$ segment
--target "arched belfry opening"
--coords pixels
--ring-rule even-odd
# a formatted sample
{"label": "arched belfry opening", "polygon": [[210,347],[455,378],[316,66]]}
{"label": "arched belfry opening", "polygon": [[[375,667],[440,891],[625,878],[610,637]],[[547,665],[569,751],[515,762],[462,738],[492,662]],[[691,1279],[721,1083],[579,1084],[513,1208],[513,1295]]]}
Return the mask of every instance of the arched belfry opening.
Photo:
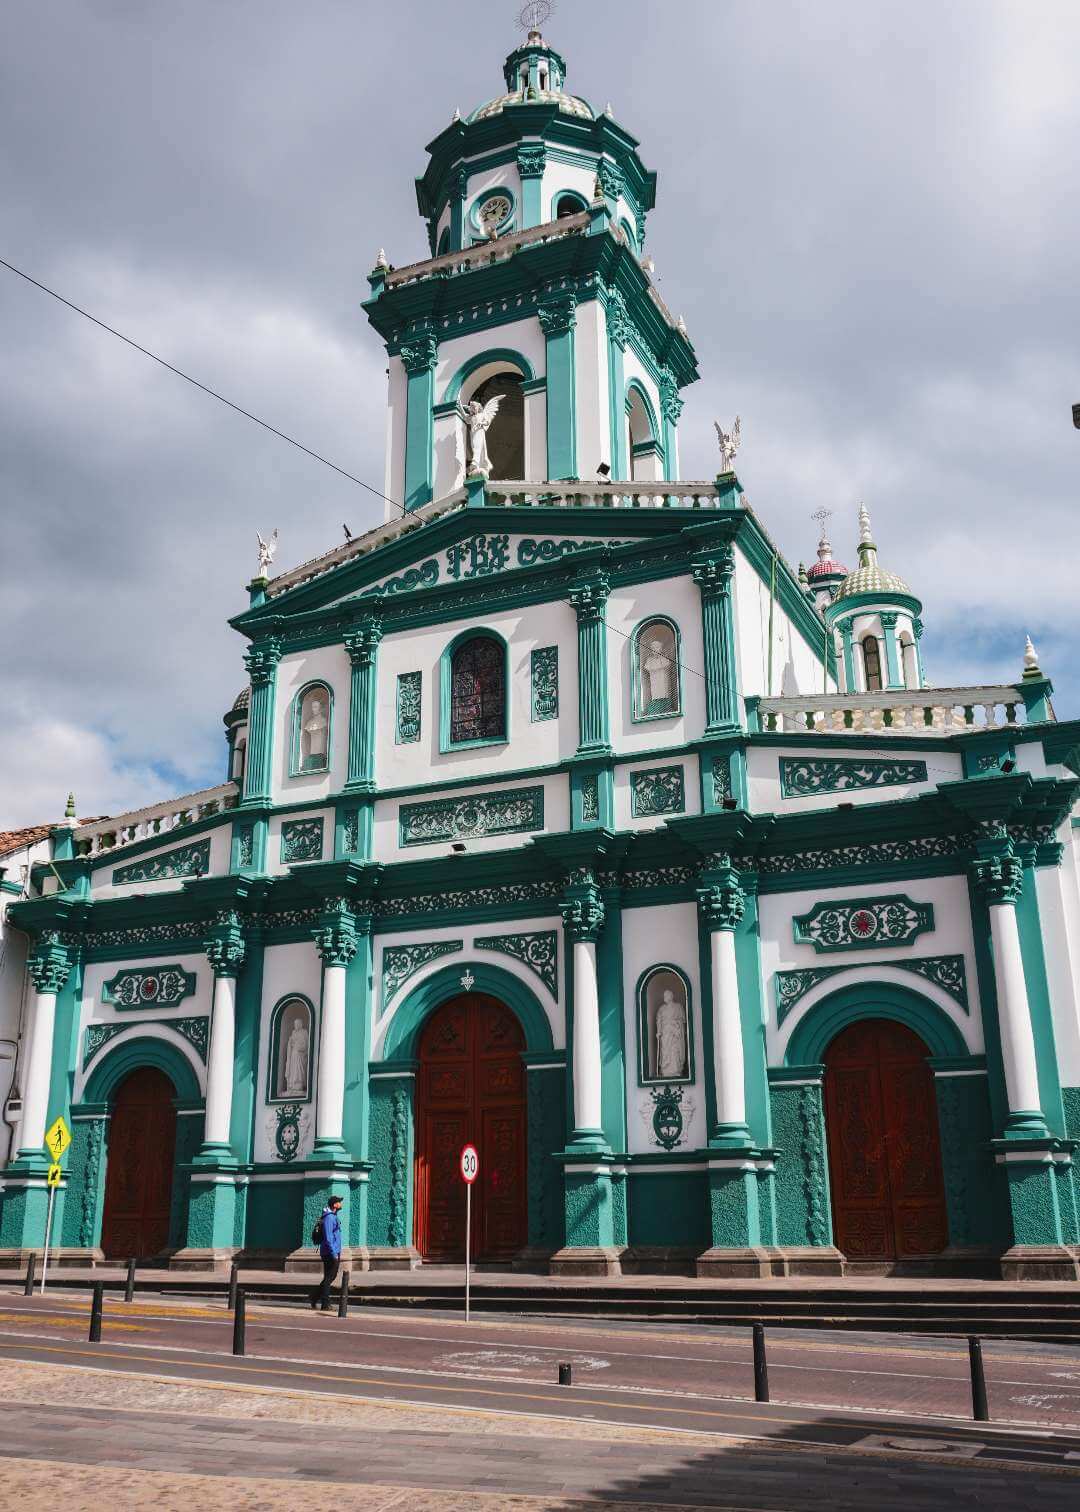
{"label": "arched belfry opening", "polygon": [[497,397],[500,401],[498,411],[487,433],[488,449],[492,464],[492,480],[519,480],[525,478],[525,422],[523,380],[520,374],[505,370],[484,380],[470,397],[484,405]]}

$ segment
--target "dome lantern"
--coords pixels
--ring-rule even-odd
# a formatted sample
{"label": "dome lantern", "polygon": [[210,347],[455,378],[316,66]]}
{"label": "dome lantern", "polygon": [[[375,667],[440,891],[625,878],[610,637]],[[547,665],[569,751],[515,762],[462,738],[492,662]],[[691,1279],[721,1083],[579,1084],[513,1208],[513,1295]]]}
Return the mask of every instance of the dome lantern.
{"label": "dome lantern", "polygon": [[859,505],[858,566],[840,581],[830,602],[824,605],[824,612],[842,658],[844,689],[848,692],[876,692],[891,689],[916,689],[925,685],[919,641],[922,635],[921,604],[905,581],[881,566],[866,504]]}

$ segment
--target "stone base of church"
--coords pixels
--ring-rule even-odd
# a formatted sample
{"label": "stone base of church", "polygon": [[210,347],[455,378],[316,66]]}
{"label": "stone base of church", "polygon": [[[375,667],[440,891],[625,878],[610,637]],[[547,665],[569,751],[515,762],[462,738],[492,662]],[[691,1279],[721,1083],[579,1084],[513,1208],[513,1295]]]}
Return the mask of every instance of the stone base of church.
{"label": "stone base of church", "polygon": [[420,1268],[423,1263],[422,1257],[417,1249],[411,1245],[397,1247],[369,1247],[367,1251],[368,1261],[368,1269],[375,1271],[400,1270],[415,1270]]}
{"label": "stone base of church", "polygon": [[[321,1263],[318,1253],[313,1246],[308,1245],[297,1248],[286,1255],[283,1262],[279,1262],[286,1274],[301,1273],[307,1275],[320,1269]],[[370,1251],[367,1246],[342,1247],[340,1259],[341,1268],[356,1273],[364,1272],[371,1269],[370,1258]],[[249,1263],[245,1255],[245,1264]]]}
{"label": "stone base of church", "polygon": [[675,1275],[692,1276],[695,1271],[695,1263],[700,1250],[696,1246],[630,1245],[622,1255],[621,1266],[623,1275]]}
{"label": "stone base of church", "polygon": [[514,1273],[549,1274],[549,1265],[554,1252],[550,1247],[540,1246],[529,1246],[517,1252],[511,1263],[510,1268]]}
{"label": "stone base of church", "polygon": [[772,1274],[786,1276],[842,1276],[845,1271],[845,1259],[841,1252],[832,1246],[784,1247],[771,1248],[770,1253],[779,1260],[782,1268],[773,1270]]}
{"label": "stone base of church", "polygon": [[749,1246],[742,1248],[714,1247],[699,1255],[695,1263],[695,1274],[699,1277],[719,1278],[746,1277],[760,1278],[783,1274],[782,1252],[766,1246]]}
{"label": "stone base of church", "polygon": [[606,1277],[622,1275],[622,1259],[626,1252],[621,1246],[569,1246],[555,1252],[549,1259],[549,1273],[556,1276],[587,1277]]}
{"label": "stone base of church", "polygon": [[[105,1258],[100,1248],[50,1247],[48,1261],[49,1273],[54,1269],[96,1267],[105,1263]],[[32,1254],[37,1260],[35,1285],[40,1285],[42,1249],[41,1245],[10,1248],[0,1249],[0,1269],[18,1269],[24,1271]]]}
{"label": "stone base of church", "polygon": [[240,1246],[205,1248],[187,1247],[176,1252],[169,1258],[168,1265],[169,1270],[208,1273],[227,1277],[232,1263],[240,1253]]}
{"label": "stone base of church", "polygon": [[1080,1280],[1080,1249],[1063,1245],[1015,1245],[1002,1255],[1000,1263],[1001,1275],[1004,1280],[1014,1281],[1021,1280]]}

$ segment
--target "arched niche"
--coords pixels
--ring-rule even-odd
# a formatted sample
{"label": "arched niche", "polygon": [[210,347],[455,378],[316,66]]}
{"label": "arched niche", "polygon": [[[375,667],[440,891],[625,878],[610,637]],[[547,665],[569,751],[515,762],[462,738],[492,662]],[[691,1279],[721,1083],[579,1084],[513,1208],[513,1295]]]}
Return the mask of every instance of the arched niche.
{"label": "arched niche", "polygon": [[296,776],[328,771],[330,762],[333,706],[333,692],[327,683],[320,680],[308,683],[297,692],[293,700],[290,776]]}
{"label": "arched niche", "polygon": [[267,1075],[267,1103],[306,1103],[312,1100],[315,1038],[315,1012],[311,1001],[302,994],[293,993],[283,997],[275,1006],[270,1017]]}

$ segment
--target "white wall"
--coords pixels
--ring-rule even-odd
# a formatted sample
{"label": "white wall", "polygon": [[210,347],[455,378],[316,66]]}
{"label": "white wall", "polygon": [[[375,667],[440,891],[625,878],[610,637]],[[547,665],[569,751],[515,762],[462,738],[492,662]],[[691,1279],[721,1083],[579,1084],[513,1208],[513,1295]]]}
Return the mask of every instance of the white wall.
{"label": "white wall", "polygon": [[[754,694],[765,695],[767,690],[767,656],[770,602],[769,583],[762,580],[738,545],[735,551],[734,611],[740,700]],[[777,600],[773,606],[772,695],[777,696],[820,692],[824,684],[820,655],[815,655],[799,631],[794,628]],[[822,625],[822,649],[826,634]],[[835,684],[830,682],[830,691],[835,691]]]}
{"label": "white wall", "polygon": [[[347,777],[349,709],[352,666],[343,645],[316,648],[284,656],[279,664],[275,708],[275,733],[272,769],[272,794],[274,803],[298,803],[323,799],[343,785]],[[306,685],[317,680],[326,683],[333,693],[332,726],[330,734],[330,764],[327,770],[290,776],[294,696]]]}
{"label": "white wall", "polygon": [[[777,747],[749,747],[746,751],[751,810],[786,814],[812,809],[832,810],[842,801],[856,806],[899,800],[931,790],[940,783],[960,779],[962,775],[962,759],[958,753],[905,749],[893,743],[893,737],[886,735],[871,754],[828,744],[827,740],[820,746],[785,750]],[[899,761],[922,761],[927,767],[927,780],[918,782],[793,797],[780,797],[780,758],[858,760],[864,753],[869,761],[881,758]]]}
{"label": "white wall", "polygon": [[[631,753],[671,745],[680,745],[703,734],[705,722],[705,692],[701,600],[699,591],[689,574],[612,591],[605,614],[608,625],[608,674],[612,744],[617,753]],[[668,616],[680,629],[681,643],[683,714],[635,723],[632,718],[632,634],[642,621],[655,615]]]}
{"label": "white wall", "polygon": [[597,479],[600,462],[611,463],[608,368],[608,343],[604,311],[599,300],[591,299],[578,305],[575,335],[575,361],[577,456],[578,476],[585,481]]}
{"label": "white wall", "polygon": [[115,865],[95,867],[91,875],[91,892],[97,893],[108,889],[112,896],[123,897],[146,893],[154,896],[180,889],[188,879],[184,877],[154,881],[139,881],[114,886],[112,880],[115,873],[129,865],[139,864],[181,848],[210,840],[210,866],[205,875],[221,874],[229,870],[231,827],[228,823],[221,823],[211,830],[190,835],[173,831],[163,836],[161,846],[134,854],[128,849],[118,851]]}

